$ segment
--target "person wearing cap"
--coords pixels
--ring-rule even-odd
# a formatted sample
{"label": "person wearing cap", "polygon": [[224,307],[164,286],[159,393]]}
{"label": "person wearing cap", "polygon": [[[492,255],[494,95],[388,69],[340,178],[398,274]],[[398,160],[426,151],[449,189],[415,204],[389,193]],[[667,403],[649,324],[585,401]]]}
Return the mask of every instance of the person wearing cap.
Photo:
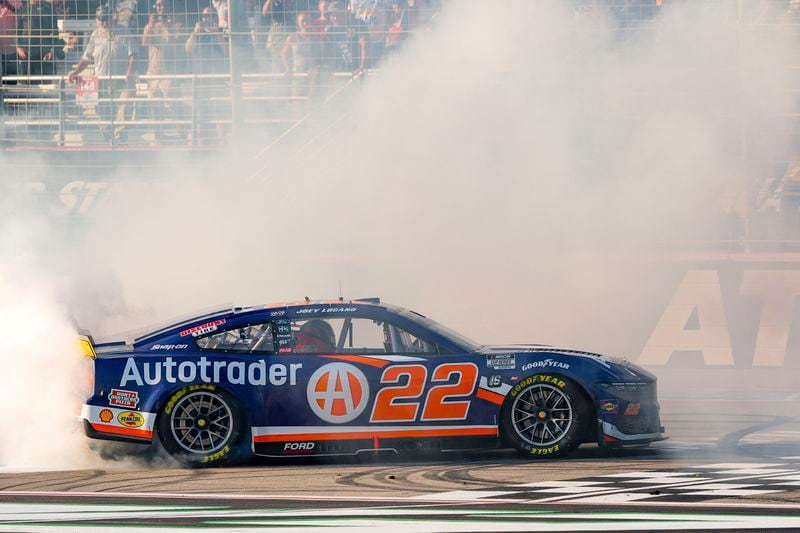
{"label": "person wearing cap", "polygon": [[368,28],[364,23],[342,10],[336,1],[329,3],[326,14],[328,22],[324,29],[326,49],[324,54],[325,62],[325,70],[329,72],[349,72],[356,76],[365,71],[369,57],[369,47]]}
{"label": "person wearing cap", "polygon": [[[92,63],[94,64],[94,73],[99,82],[99,97],[101,101],[98,107],[98,113],[103,121],[123,122],[127,119],[125,102],[135,80],[136,57],[135,53],[136,47],[131,37],[111,27],[111,12],[107,5],[101,5],[96,10],[96,28],[91,34],[83,55],[77,66],[68,75],[69,82],[76,82],[78,75]],[[113,139],[118,142],[124,142],[124,124],[118,124],[113,130]],[[107,140],[111,140],[111,128],[103,124],[101,131]]]}

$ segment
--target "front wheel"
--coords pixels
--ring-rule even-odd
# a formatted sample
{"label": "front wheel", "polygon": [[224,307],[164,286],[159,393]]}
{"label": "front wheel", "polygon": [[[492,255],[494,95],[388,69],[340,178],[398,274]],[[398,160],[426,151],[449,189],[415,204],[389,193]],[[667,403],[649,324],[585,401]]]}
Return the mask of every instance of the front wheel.
{"label": "front wheel", "polygon": [[245,438],[248,433],[242,410],[238,403],[232,396],[212,385],[192,385],[176,391],[165,404],[158,417],[158,428],[163,446],[177,460],[189,466],[208,466],[239,463],[249,457],[249,444]]}
{"label": "front wheel", "polygon": [[574,450],[582,441],[591,418],[589,406],[579,385],[561,376],[535,375],[522,380],[512,388],[501,412],[501,426],[505,437],[509,443],[523,453],[530,456],[562,456]]}

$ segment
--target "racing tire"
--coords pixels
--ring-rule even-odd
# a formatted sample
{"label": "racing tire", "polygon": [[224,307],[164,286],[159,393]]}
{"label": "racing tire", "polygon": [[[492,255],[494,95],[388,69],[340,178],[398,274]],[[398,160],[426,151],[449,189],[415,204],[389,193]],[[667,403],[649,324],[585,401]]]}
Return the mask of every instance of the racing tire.
{"label": "racing tire", "polygon": [[158,433],[163,447],[171,456],[184,465],[192,467],[229,466],[243,462],[251,457],[250,442],[250,430],[240,404],[233,396],[213,385],[191,385],[173,392],[160,410],[157,422]]}
{"label": "racing tire", "polygon": [[590,406],[582,389],[574,382],[561,376],[544,374],[525,377],[511,389],[501,411],[501,431],[506,442],[528,457],[545,458],[564,456],[579,446],[585,439],[589,425],[593,423]]}

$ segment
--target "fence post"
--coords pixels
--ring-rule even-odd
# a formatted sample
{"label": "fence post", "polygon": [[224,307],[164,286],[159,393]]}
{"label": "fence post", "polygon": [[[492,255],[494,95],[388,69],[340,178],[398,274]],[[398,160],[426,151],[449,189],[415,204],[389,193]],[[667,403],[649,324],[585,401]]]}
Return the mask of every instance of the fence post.
{"label": "fence post", "polygon": [[65,112],[64,108],[65,94],[65,85],[63,77],[59,79],[58,86],[59,90],[58,91],[59,98],[58,107],[58,119],[59,123],[58,130],[58,146],[63,147],[65,143]]}
{"label": "fence post", "polygon": [[190,110],[191,121],[190,132],[193,146],[197,146],[199,130],[197,122],[197,74],[195,73],[191,79],[191,112]]}

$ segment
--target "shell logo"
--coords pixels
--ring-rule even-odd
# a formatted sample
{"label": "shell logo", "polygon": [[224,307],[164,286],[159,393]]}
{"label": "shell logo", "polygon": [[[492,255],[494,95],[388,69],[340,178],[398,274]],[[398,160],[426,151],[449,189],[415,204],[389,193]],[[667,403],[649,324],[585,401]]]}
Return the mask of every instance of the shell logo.
{"label": "shell logo", "polygon": [[118,422],[124,426],[133,428],[142,426],[144,422],[144,418],[140,413],[131,411],[127,411],[119,414],[117,417]]}
{"label": "shell logo", "polygon": [[365,410],[369,396],[369,385],[363,372],[353,365],[346,363],[330,363],[319,368],[310,377],[307,388],[307,397],[310,408],[319,418],[327,422],[339,424],[349,422],[358,417]]}
{"label": "shell logo", "polygon": [[102,409],[104,410],[101,410],[98,416],[101,421],[105,423],[106,423],[110,422],[113,418],[113,414],[111,410],[107,409]]}

